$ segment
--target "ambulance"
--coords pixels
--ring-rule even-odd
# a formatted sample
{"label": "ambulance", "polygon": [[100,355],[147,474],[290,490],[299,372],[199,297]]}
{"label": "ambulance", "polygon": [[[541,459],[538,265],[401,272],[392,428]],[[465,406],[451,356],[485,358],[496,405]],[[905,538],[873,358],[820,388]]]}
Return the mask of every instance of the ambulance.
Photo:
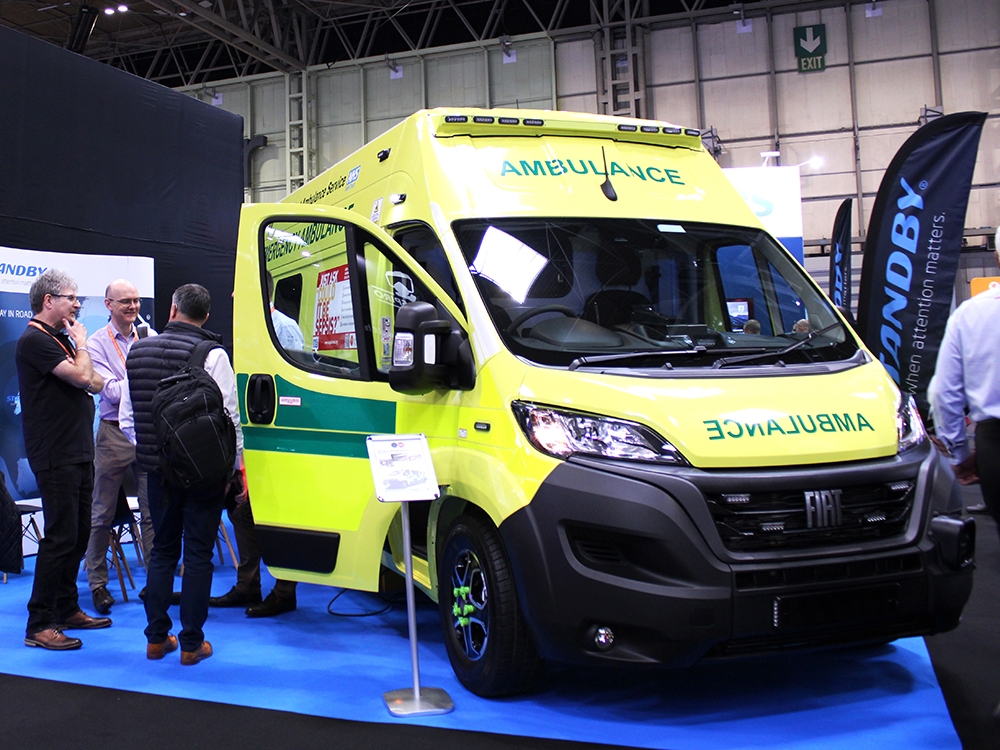
{"label": "ambulance", "polygon": [[917,410],[805,271],[762,227],[703,146],[699,131],[664,122],[551,111],[440,108],[413,114],[280,202],[243,207],[236,272],[235,353],[248,482],[263,559],[275,577],[373,592],[405,568],[400,505],[377,499],[365,441],[369,435],[425,435],[441,496],[409,504],[414,583],[438,605],[447,652],[459,682],[478,696],[510,695],[530,689],[546,660],[575,664],[689,666],[700,660],[783,650],[878,643],[955,628],[971,589],[975,533],[951,471],[930,443]]}

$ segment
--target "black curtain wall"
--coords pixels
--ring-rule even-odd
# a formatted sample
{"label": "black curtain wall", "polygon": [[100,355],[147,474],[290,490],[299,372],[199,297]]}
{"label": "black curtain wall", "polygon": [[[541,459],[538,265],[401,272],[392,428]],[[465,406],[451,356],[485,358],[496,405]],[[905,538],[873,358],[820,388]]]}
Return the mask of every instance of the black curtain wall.
{"label": "black curtain wall", "polygon": [[0,242],[2,246],[54,252],[153,257],[155,265],[155,325],[160,330],[166,323],[172,290],[185,283],[196,282],[208,287],[214,301],[207,328],[222,334],[231,350],[233,277],[240,207],[243,198],[242,171],[242,118],[166,88],[0,26]]}

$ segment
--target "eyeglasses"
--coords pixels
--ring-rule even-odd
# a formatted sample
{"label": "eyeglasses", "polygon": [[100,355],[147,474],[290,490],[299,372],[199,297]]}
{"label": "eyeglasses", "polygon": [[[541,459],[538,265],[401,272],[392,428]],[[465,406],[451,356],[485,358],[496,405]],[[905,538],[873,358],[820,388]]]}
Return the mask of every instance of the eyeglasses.
{"label": "eyeglasses", "polygon": [[141,303],[141,298],[123,298],[125,299],[109,300],[119,304],[123,306],[140,305]]}
{"label": "eyeglasses", "polygon": [[85,299],[84,297],[78,297],[74,294],[70,295],[60,294],[50,294],[49,296],[68,299],[72,303],[79,301],[82,303]]}

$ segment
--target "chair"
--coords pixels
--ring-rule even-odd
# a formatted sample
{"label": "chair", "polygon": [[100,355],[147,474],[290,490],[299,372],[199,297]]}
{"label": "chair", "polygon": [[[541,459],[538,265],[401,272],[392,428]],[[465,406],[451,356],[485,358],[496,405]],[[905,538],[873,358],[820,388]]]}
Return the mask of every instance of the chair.
{"label": "chair", "polygon": [[[26,501],[17,501],[15,504],[19,512],[21,521],[21,533],[22,539],[27,538],[32,541],[37,545],[42,538],[42,534],[33,515],[42,511],[42,505]],[[3,572],[3,583],[7,583],[7,573]]]}
{"label": "chair", "polygon": [[115,515],[111,523],[109,550],[111,557],[111,565],[116,571],[120,584],[124,601],[128,603],[128,595],[124,583],[123,568],[133,591],[135,585],[121,542],[133,542],[138,564],[144,565],[141,542],[141,534],[124,488],[120,486]]}

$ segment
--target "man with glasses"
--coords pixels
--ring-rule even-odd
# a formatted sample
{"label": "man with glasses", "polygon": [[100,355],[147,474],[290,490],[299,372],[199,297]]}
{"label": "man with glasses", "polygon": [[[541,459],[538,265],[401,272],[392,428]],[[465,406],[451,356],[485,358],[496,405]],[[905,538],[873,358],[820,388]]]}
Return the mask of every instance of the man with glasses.
{"label": "man with glasses", "polygon": [[92,618],[79,608],[76,579],[89,539],[93,483],[94,441],[93,437],[94,403],[90,394],[101,392],[105,381],[94,369],[87,346],[87,331],[75,318],[81,306],[75,281],[66,273],[50,268],[33,283],[28,294],[33,317],[17,343],[15,357],[18,373],[24,438],[28,460],[40,491],[44,516],[44,536],[39,542],[24,645],[54,650],[79,649],[82,641],[65,636],[63,629],[95,629],[111,626],[110,618]]}
{"label": "man with glasses", "polygon": [[107,286],[104,303],[110,314],[109,323],[94,333],[87,341],[95,371],[104,378],[104,387],[100,395],[100,419],[96,439],[94,465],[95,471],[90,539],[85,558],[89,584],[95,609],[100,614],[109,614],[115,601],[107,588],[109,577],[107,558],[112,522],[115,518],[120,490],[129,468],[133,468],[140,512],[140,522],[143,556],[148,561],[153,542],[153,530],[147,500],[147,475],[135,466],[135,448],[119,427],[118,412],[123,388],[127,388],[126,359],[133,344],[150,330],[148,326],[135,327],[141,302],[137,288],[126,279],[117,279]]}

